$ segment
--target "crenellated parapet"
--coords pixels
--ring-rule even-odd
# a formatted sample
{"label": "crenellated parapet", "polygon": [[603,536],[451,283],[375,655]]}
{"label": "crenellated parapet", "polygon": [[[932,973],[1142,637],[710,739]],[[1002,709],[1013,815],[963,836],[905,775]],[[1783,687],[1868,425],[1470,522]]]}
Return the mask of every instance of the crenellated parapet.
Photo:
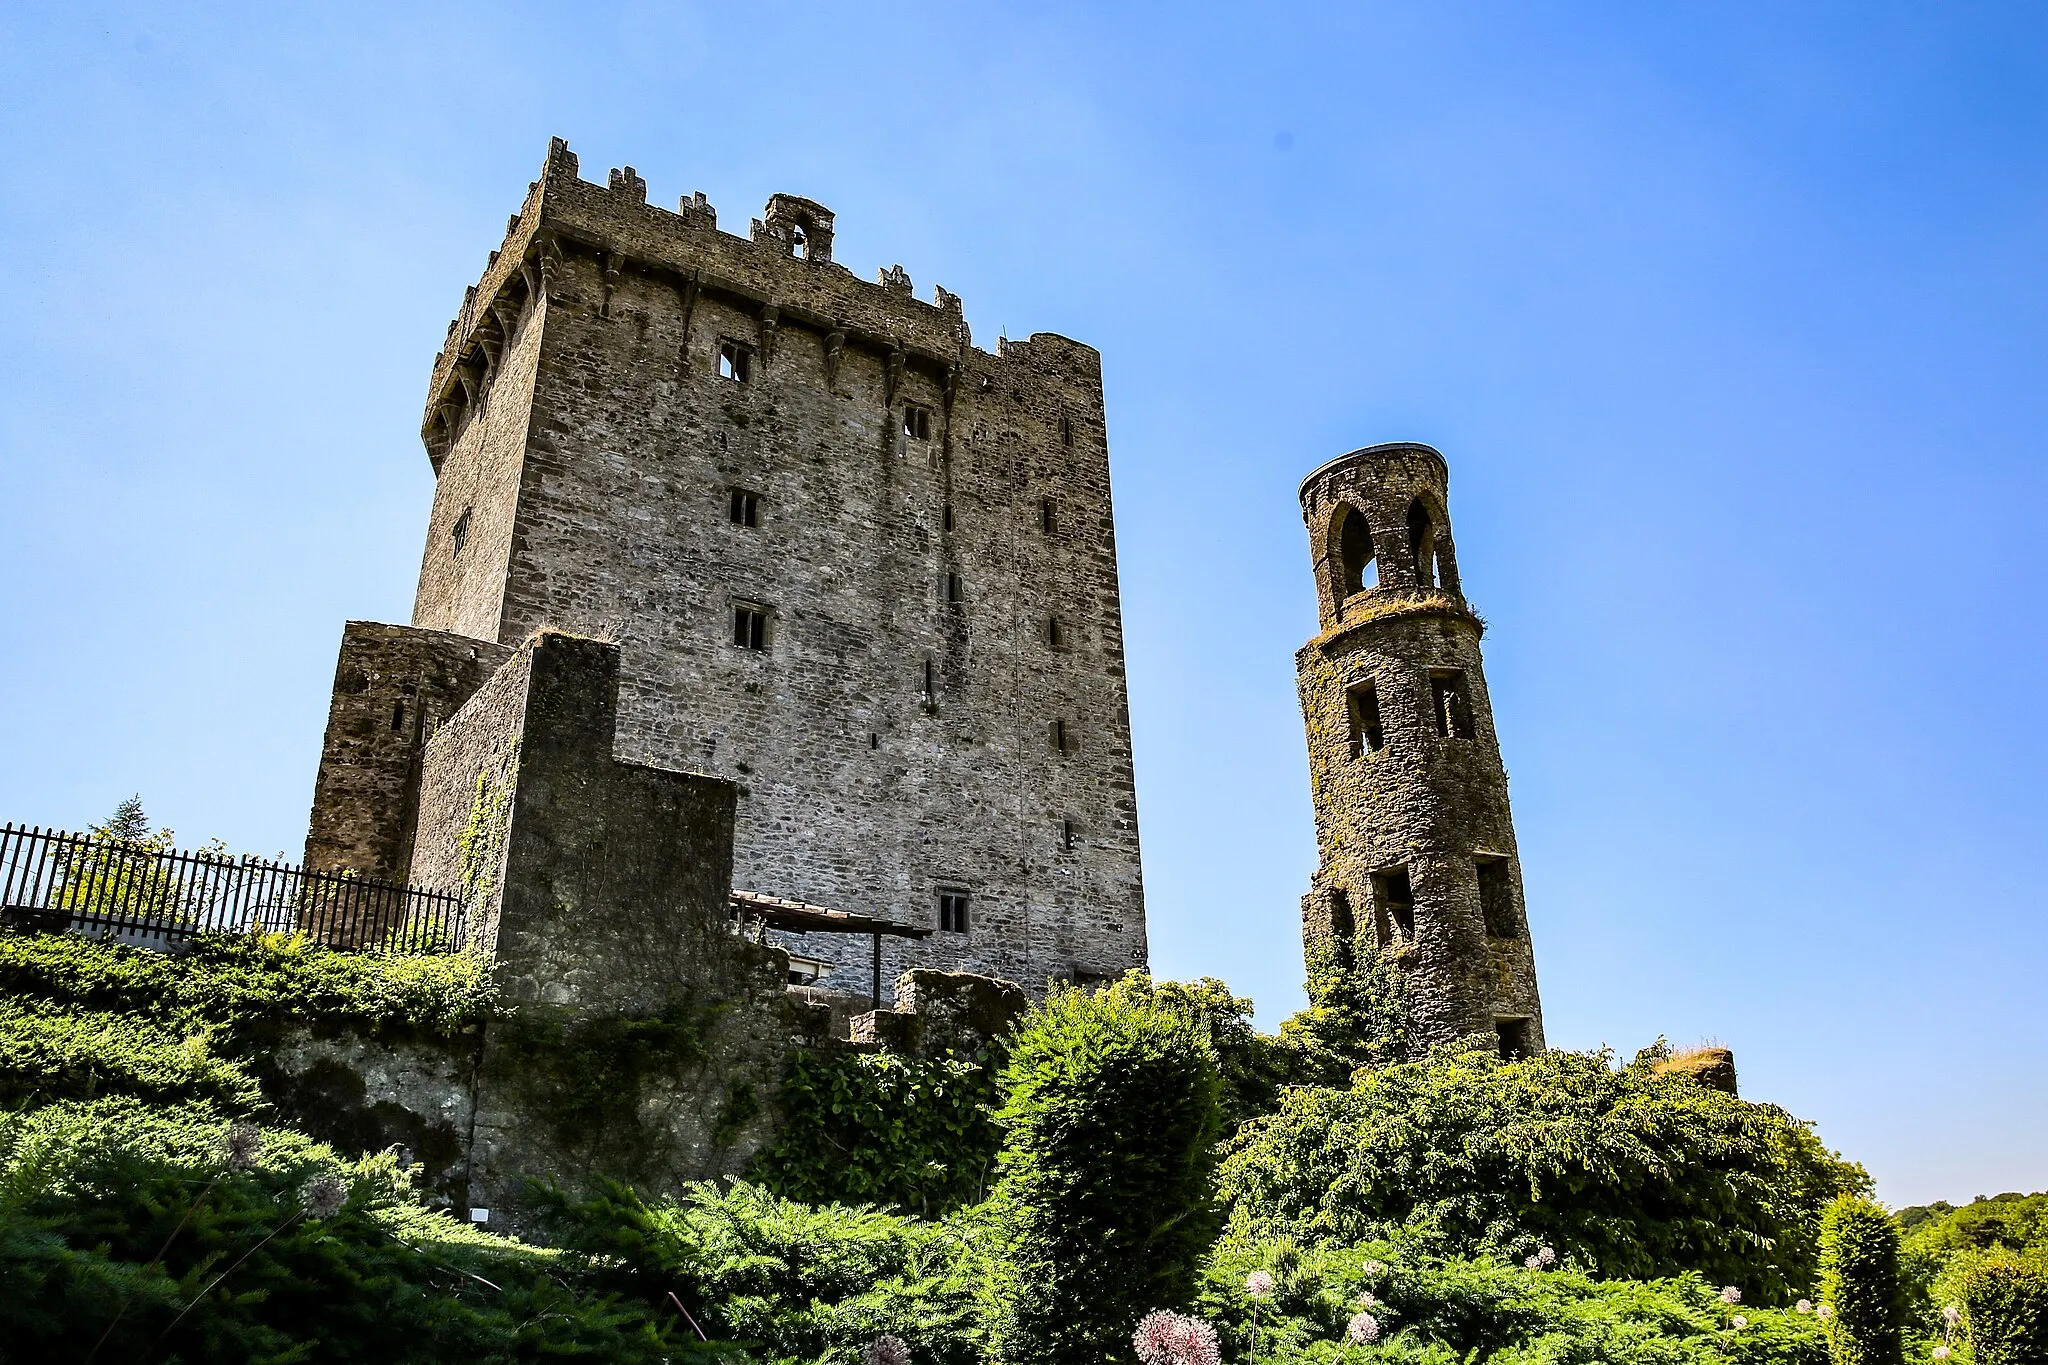
{"label": "crenellated parapet", "polygon": [[921,372],[949,388],[968,357],[991,358],[974,349],[959,295],[938,287],[930,303],[915,297],[910,276],[900,265],[884,268],[872,284],[833,261],[834,215],[821,204],[793,195],[775,194],[745,238],[718,230],[716,211],[701,192],[683,197],[673,211],[648,203],[646,182],[631,166],[612,170],[604,186],[581,179],[578,159],[562,139],[552,140],[544,168],[476,286],[469,288],[435,364],[421,431],[435,466],[463,428],[486,404],[504,350],[539,304],[555,296],[566,265],[574,259],[594,264],[604,283],[604,304],[627,275],[659,282],[673,290],[686,316],[701,297],[720,297],[762,318],[770,348],[777,330],[796,327],[815,333],[836,356],[850,348],[869,352],[895,369]]}

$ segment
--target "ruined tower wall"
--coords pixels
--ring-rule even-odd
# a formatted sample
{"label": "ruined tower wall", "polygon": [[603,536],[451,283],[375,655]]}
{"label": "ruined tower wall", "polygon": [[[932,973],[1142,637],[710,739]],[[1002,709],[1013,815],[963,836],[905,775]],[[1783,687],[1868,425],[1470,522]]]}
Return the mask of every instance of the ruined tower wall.
{"label": "ruined tower wall", "polygon": [[1400,445],[1359,451],[1319,470],[1302,486],[1302,504],[1314,554],[1322,632],[1297,654],[1321,864],[1303,910],[1306,942],[1342,937],[1393,953],[1402,965],[1416,1034],[1425,1043],[1496,1031],[1505,1048],[1528,1051],[1543,1046],[1541,1012],[1508,793],[1480,656],[1482,625],[1462,598],[1446,512],[1447,472],[1440,455],[1426,446]]}
{"label": "ruined tower wall", "polygon": [[495,643],[458,634],[354,620],[344,626],[305,852],[306,866],[322,870],[348,870],[373,879],[402,882],[408,878],[424,747],[441,722],[458,710],[511,652]]}
{"label": "ruined tower wall", "polygon": [[[823,211],[780,196],[750,240],[717,231],[708,205],[653,209],[629,171],[605,188],[585,183],[560,144],[438,361],[425,432],[440,469],[414,624],[513,642],[542,627],[598,636],[622,645],[619,756],[725,776],[740,786],[735,884],[751,890],[937,928],[941,889],[970,893],[968,930],[889,942],[888,975],[919,966],[997,974],[1039,988],[1050,974],[1118,972],[1145,962],[1145,930],[1099,356],[1091,348],[1047,334],[985,352],[972,347],[956,297],[918,301],[900,271],[869,285],[829,261],[829,216],[811,219],[810,259],[793,256],[779,212]],[[735,603],[766,610],[765,649],[734,644]],[[864,986],[866,955],[844,952],[833,985]],[[720,345],[746,348],[747,381],[720,376]],[[733,521],[734,492],[754,494],[757,526]]]}

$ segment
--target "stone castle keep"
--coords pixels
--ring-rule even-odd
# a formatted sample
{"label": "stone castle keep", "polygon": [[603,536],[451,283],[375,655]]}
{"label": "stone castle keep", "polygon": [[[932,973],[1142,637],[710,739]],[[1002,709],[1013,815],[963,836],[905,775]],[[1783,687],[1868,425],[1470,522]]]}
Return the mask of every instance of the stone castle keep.
{"label": "stone castle keep", "polygon": [[1303,904],[1303,939],[1310,950],[1331,939],[1354,939],[1395,953],[1402,964],[1414,1030],[1426,1042],[1492,1033],[1505,1054],[1528,1054],[1544,1047],[1541,1012],[1504,770],[1481,666],[1481,625],[1462,595],[1446,508],[1448,473],[1443,456],[1426,444],[1394,443],[1357,450],[1316,469],[1300,487],[1313,558],[1321,631],[1297,653],[1298,682],[1307,734],[1320,866]]}
{"label": "stone castle keep", "polygon": [[[306,851],[309,865],[389,879],[459,884],[495,779],[440,763],[437,736],[538,632],[615,644],[617,769],[722,778],[733,790],[731,886],[762,898],[828,908],[922,933],[888,936],[881,976],[929,967],[1004,977],[1039,992],[1050,978],[1097,979],[1146,965],[1146,935],[1100,363],[1092,348],[1047,333],[978,350],[954,294],[919,300],[900,266],[868,284],[833,262],[833,215],[817,203],[778,194],[745,238],[723,232],[701,194],[658,209],[630,167],[592,185],[559,139],[436,358],[422,432],[437,478],[411,625],[349,624],[344,634]],[[867,989],[866,944],[809,939],[828,986]]]}
{"label": "stone castle keep", "polygon": [[[1102,980],[1148,963],[1100,357],[1058,335],[976,349],[955,295],[920,301],[900,266],[868,284],[832,261],[833,215],[811,201],[776,195],[745,238],[723,232],[701,194],[662,211],[629,167],[592,185],[559,140],[436,359],[422,432],[437,480],[411,624],[348,623],[343,632],[305,851],[308,866],[443,892],[516,1012],[450,1049],[307,1037],[277,1051],[279,1094],[304,1094],[338,1141],[412,1147],[455,1202],[508,1207],[528,1174],[623,1178],[653,1190],[743,1169],[778,1123],[771,1100],[793,1048],[975,1049],[1056,980]],[[1425,445],[1368,447],[1322,466],[1302,486],[1322,628],[1297,656],[1321,857],[1301,923],[1306,944],[1388,951],[1400,964],[1423,1042],[1490,1032],[1508,1054],[1542,1048],[1543,1030],[1507,790],[1480,663],[1480,626],[1458,586],[1443,457]],[[562,1129],[545,1041],[623,1017],[700,1020],[693,1038],[604,1131]],[[347,943],[377,942],[405,928],[393,919],[350,928]]]}

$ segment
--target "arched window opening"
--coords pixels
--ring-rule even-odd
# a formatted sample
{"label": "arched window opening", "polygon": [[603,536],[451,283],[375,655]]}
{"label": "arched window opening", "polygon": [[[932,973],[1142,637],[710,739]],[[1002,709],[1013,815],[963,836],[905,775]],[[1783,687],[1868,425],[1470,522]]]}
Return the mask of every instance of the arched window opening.
{"label": "arched window opening", "polygon": [[1377,565],[1370,531],[1364,517],[1354,508],[1345,507],[1339,524],[1337,550],[1340,563],[1340,582],[1345,596],[1376,588],[1378,581]]}
{"label": "arched window opening", "polygon": [[1411,504],[1407,518],[1411,553],[1418,585],[1425,588],[1437,587],[1436,544],[1436,531],[1433,518],[1422,500],[1418,498]]}

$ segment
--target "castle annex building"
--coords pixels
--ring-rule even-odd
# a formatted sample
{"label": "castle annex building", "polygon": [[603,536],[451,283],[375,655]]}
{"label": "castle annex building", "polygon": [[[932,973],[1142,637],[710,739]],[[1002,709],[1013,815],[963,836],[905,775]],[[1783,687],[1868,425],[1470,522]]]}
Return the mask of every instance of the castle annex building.
{"label": "castle annex building", "polygon": [[1447,511],[1448,466],[1436,449],[1416,443],[1391,443],[1354,451],[1313,471],[1299,489],[1318,593],[1321,632],[1297,653],[1299,691],[1306,725],[1320,864],[1302,908],[1307,950],[1334,941],[1392,954],[1401,965],[1413,1029],[1424,1044],[1491,1033],[1505,1055],[1526,1055],[1544,1048],[1542,1019],[1507,787],[1481,664],[1481,623],[1462,595]]}
{"label": "castle annex building", "polygon": [[[987,973],[1040,989],[1049,978],[1109,976],[1146,963],[1146,937],[1101,373],[1095,350],[1050,333],[978,350],[954,294],[919,300],[900,266],[867,283],[833,261],[833,215],[815,202],[777,194],[744,238],[722,231],[702,194],[659,209],[630,167],[592,185],[559,139],[436,358],[421,432],[437,481],[410,626],[352,622],[345,630],[307,847],[307,863],[391,879],[474,876],[452,845],[416,858],[415,841],[461,842],[464,820],[489,818],[488,792],[422,791],[422,761],[433,734],[538,632],[587,637],[617,645],[617,762],[722,777],[735,785],[732,887],[930,931],[887,940],[886,977],[917,966]],[[813,938],[799,949],[826,959],[825,984],[866,989],[866,946]]]}

